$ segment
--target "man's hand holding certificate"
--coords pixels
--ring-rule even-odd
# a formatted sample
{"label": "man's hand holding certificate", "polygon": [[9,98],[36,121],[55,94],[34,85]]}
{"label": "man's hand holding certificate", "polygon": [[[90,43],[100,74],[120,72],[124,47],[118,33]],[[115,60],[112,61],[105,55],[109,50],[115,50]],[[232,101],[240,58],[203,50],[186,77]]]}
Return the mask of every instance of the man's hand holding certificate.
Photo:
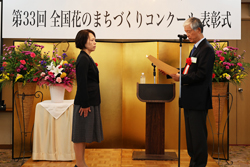
{"label": "man's hand holding certificate", "polygon": [[178,69],[167,64],[158,59],[157,59],[154,57],[150,55],[148,56],[147,54],[146,57],[161,71],[162,71],[166,74],[170,75],[170,76],[174,74],[176,74],[180,71]]}

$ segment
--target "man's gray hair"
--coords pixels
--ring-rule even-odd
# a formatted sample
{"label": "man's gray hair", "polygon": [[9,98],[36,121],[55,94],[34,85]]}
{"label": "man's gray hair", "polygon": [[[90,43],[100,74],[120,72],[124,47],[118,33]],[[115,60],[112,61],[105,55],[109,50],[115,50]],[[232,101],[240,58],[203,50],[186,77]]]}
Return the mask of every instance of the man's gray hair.
{"label": "man's gray hair", "polygon": [[184,22],[183,27],[184,25],[184,27],[188,25],[190,25],[190,26],[193,30],[197,30],[199,27],[201,29],[201,33],[203,33],[203,25],[200,20],[200,19],[193,17],[192,17],[188,19]]}

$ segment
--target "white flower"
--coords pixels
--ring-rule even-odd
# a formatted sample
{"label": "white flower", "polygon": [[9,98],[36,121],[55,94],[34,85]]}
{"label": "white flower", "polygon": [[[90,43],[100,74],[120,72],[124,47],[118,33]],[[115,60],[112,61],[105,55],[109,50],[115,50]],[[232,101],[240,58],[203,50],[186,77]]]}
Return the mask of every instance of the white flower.
{"label": "white flower", "polygon": [[62,73],[62,70],[65,68],[58,68],[62,66],[61,65],[57,65],[55,68],[54,65],[50,71],[54,73],[54,76],[58,76],[57,75]]}
{"label": "white flower", "polygon": [[52,70],[54,67],[53,61],[52,63],[51,61],[51,65],[47,65],[47,70]]}
{"label": "white flower", "polygon": [[63,59],[60,63],[60,65],[63,65],[64,60]]}

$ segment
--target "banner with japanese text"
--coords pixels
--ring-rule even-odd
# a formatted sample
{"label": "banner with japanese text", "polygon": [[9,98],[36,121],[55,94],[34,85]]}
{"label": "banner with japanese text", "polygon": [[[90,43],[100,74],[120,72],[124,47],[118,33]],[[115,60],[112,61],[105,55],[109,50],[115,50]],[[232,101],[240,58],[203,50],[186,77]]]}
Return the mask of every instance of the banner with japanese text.
{"label": "banner with japanese text", "polygon": [[26,38],[49,39],[74,39],[78,31],[82,29],[92,29],[96,34],[98,39],[128,39],[159,40],[178,39],[177,34],[185,34],[183,26],[184,21],[190,17],[196,17],[200,19],[204,26],[204,36],[208,39],[241,39],[241,0],[163,0],[75,0],[45,0],[41,1],[35,0],[3,0],[3,38]]}

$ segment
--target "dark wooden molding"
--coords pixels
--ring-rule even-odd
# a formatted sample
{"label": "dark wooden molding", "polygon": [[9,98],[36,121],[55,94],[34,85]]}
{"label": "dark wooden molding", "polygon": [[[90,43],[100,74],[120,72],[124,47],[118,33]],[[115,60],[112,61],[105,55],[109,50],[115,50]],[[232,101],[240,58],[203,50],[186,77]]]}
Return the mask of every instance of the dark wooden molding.
{"label": "dark wooden molding", "polygon": [[12,145],[11,144],[9,145],[0,145],[0,149],[12,149]]}
{"label": "dark wooden molding", "polygon": [[13,110],[9,108],[5,110],[0,110],[0,112],[13,112]]}

